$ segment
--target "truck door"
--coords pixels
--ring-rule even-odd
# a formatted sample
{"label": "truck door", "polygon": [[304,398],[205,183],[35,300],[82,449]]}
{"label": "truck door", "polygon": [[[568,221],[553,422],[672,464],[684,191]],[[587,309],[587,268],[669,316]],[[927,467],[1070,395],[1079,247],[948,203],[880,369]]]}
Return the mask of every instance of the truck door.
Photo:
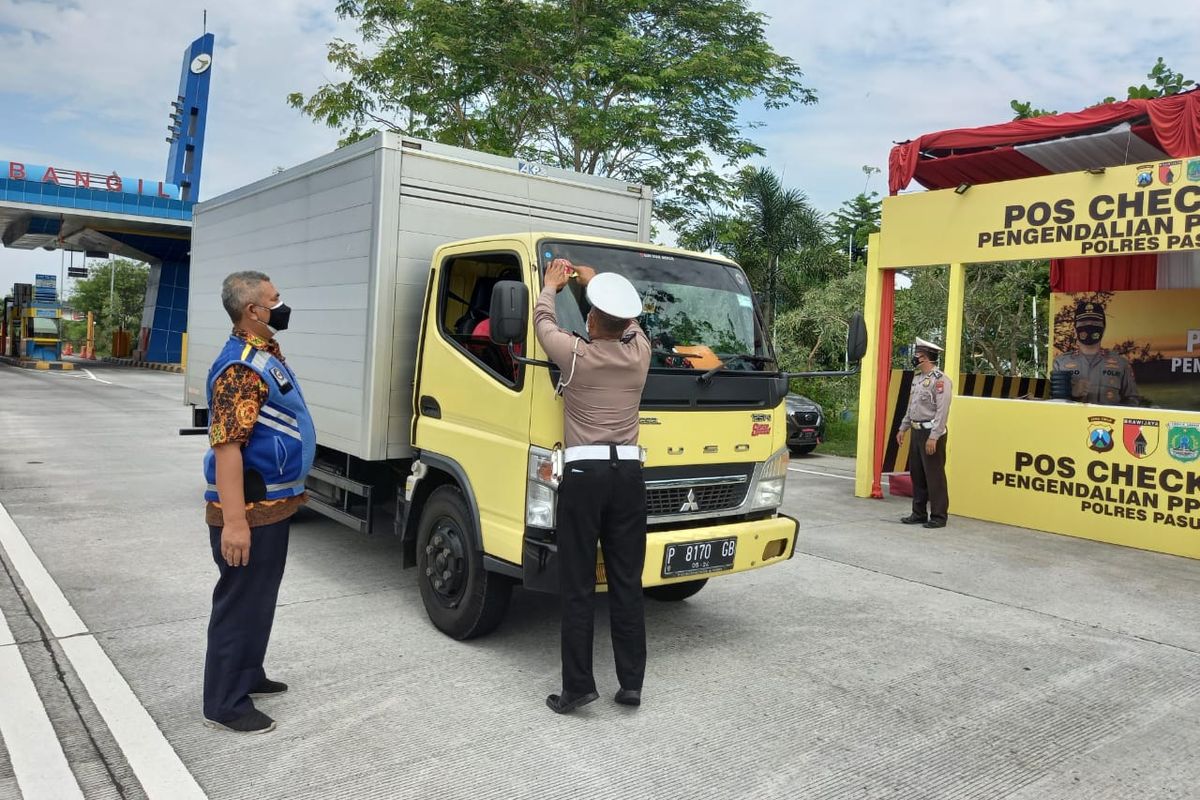
{"label": "truck door", "polygon": [[441,251],[442,259],[435,272],[426,317],[416,393],[417,406],[414,444],[424,452],[432,452],[456,462],[465,473],[478,506],[485,553],[515,564],[521,564],[525,517],[525,502],[531,386],[529,370],[511,360],[506,349],[490,343],[488,314],[492,289],[498,280],[523,280],[528,283],[528,259],[519,243],[492,243],[497,249],[480,250],[478,245]]}

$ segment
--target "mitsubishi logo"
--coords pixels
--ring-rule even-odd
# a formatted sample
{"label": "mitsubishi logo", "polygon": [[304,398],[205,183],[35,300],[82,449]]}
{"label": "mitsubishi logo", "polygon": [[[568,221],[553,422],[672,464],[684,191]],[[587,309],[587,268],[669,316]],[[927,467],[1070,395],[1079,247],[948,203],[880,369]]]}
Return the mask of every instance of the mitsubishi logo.
{"label": "mitsubishi logo", "polygon": [[689,489],[687,496],[686,501],[679,510],[679,513],[690,512],[697,512],[701,509],[696,499],[695,494],[693,489]]}

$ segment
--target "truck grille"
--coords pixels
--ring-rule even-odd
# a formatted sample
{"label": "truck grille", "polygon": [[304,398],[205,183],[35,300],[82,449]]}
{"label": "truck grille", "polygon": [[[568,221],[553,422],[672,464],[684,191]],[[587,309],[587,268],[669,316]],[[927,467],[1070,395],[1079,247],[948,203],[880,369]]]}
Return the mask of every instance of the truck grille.
{"label": "truck grille", "polygon": [[[727,478],[715,478],[708,482],[685,485],[672,485],[668,482],[648,481],[646,496],[648,517],[679,514],[695,514],[738,508],[745,499],[748,483],[746,476],[732,476]],[[655,486],[654,483],[666,483],[666,486]]]}

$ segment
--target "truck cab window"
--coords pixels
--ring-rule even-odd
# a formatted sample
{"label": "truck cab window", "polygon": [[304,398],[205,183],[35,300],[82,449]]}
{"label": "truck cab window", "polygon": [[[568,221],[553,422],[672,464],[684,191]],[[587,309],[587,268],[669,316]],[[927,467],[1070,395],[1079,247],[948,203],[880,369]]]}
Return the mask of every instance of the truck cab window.
{"label": "truck cab window", "polygon": [[489,312],[493,287],[501,280],[521,280],[520,264],[517,256],[509,254],[487,254],[453,258],[443,266],[438,301],[439,327],[443,336],[493,378],[507,385],[516,386],[522,377],[522,366],[511,359],[506,348],[491,342]]}
{"label": "truck cab window", "polygon": [[[745,275],[736,265],[692,257],[613,246],[544,241],[539,248],[542,275],[553,258],[563,257],[603,272],[615,272],[629,279],[642,297],[643,311],[638,320],[652,345],[651,371],[706,370],[723,364],[730,372],[762,372],[775,366]],[[572,281],[555,297],[558,325],[586,337],[586,318],[590,308],[583,288]]]}

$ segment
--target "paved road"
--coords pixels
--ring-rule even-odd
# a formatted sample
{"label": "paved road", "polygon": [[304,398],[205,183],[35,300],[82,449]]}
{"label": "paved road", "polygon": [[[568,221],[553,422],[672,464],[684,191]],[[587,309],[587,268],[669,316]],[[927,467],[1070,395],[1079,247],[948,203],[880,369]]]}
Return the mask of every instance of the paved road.
{"label": "paved road", "polygon": [[[451,642],[427,624],[412,571],[401,571],[399,549],[389,536],[366,539],[307,513],[295,526],[268,668],[294,690],[262,705],[280,724],[266,737],[237,737],[201,727],[199,687],[209,595],[214,578],[197,486],[203,439],[175,435],[186,420],[179,375],[100,366],[87,373],[43,373],[0,367],[0,502],[11,518],[0,512],[0,736],[0,796],[116,798],[208,796],[214,798],[1015,798],[1179,798],[1200,796],[1200,602],[1200,563],[957,518],[942,532],[900,526],[904,502],[854,500],[846,459],[816,456],[795,460],[785,508],[802,520],[802,551],[786,565],[716,580],[689,602],[648,606],[651,652],[644,707],[632,712],[603,699],[572,717],[556,717],[542,701],[557,685],[557,606],[554,598],[518,591],[506,623],[493,636],[471,643]],[[603,613],[597,627],[597,669],[604,691],[616,689]]]}

